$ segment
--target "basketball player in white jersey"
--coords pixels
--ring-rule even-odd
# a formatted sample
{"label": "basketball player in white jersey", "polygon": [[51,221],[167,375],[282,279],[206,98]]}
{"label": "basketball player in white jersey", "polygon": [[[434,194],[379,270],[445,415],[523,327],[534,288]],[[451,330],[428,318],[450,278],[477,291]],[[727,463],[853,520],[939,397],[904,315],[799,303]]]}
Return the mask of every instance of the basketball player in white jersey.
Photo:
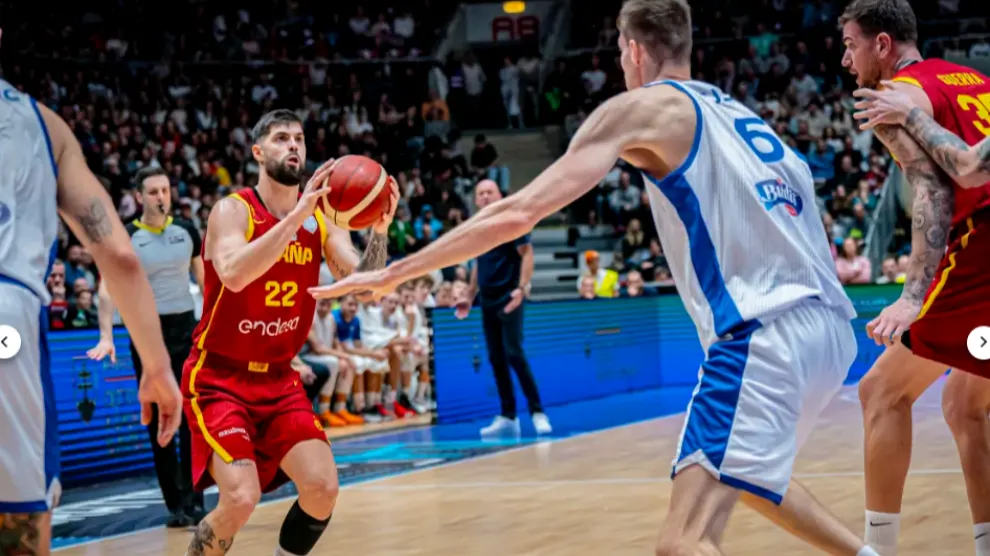
{"label": "basketball player in white jersey", "polygon": [[[139,389],[143,423],[150,421],[152,404],[158,404],[160,415],[158,441],[164,445],[170,441],[181,421],[181,396],[172,373],[148,281],[105,189],[89,170],[78,141],[62,119],[8,83],[0,79],[0,324],[12,327],[20,338],[20,349],[0,362],[0,554],[49,555],[51,539],[51,511],[59,498],[59,452],[55,403],[46,338],[49,295],[45,278],[54,260],[60,214],[94,257],[114,298],[130,301],[119,307],[147,370]],[[11,334],[4,334],[10,346]]]}
{"label": "basketball player in white jersey", "polygon": [[687,0],[626,0],[618,17],[620,55],[628,91],[605,102],[581,125],[566,154],[520,192],[488,206],[420,252],[379,271],[353,275],[336,284],[311,290],[316,297],[334,297],[349,291],[369,291],[378,296],[413,276],[462,262],[530,231],[536,224],[594,188],[620,157],[639,168],[645,177],[658,230],[677,288],[696,326],[706,357],[687,415],[674,467],[670,509],[658,540],[657,555],[722,554],[719,545],[734,504],[740,500],[827,553],[851,556],[876,554],[791,478],[794,459],[821,411],[839,389],[857,352],[851,321],[855,312],[838,281],[816,205],[812,176],[806,163],[751,111],[711,84],[690,81],[691,23]]}

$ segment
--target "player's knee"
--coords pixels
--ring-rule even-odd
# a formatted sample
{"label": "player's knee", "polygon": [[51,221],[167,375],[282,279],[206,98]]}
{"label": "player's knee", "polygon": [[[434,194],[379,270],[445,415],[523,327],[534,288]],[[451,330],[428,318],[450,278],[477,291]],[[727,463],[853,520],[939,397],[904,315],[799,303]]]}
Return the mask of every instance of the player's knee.
{"label": "player's knee", "polygon": [[885,367],[877,366],[864,376],[857,387],[862,410],[868,414],[899,409],[909,409],[913,404],[913,400],[904,384],[900,381],[895,373]]}
{"label": "player's knee", "polygon": [[985,397],[981,395],[983,389],[967,377],[961,376],[950,376],[943,391],[942,400],[942,408],[945,420],[953,434],[961,433],[975,426],[979,428],[982,435],[982,428],[987,419],[988,409]]}
{"label": "player's knee", "polygon": [[220,497],[220,503],[233,520],[242,524],[246,523],[254,509],[260,501],[261,497],[260,489],[255,485],[239,485],[232,489],[221,490]]}
{"label": "player's knee", "polygon": [[313,473],[306,477],[296,483],[300,498],[305,498],[310,504],[314,503],[322,507],[325,507],[328,512],[334,507],[339,493],[339,483],[334,473],[330,470],[323,473]]}

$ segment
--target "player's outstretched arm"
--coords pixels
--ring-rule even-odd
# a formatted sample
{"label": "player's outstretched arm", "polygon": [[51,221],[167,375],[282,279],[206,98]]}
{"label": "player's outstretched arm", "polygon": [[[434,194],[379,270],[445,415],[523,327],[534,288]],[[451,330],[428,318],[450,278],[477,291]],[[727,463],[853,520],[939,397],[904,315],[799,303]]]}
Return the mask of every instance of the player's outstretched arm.
{"label": "player's outstretched arm", "polygon": [[[673,88],[657,87],[658,91],[646,94],[641,90],[621,94],[610,99],[595,110],[579,129],[565,154],[519,192],[489,205],[421,251],[403,259],[386,268],[381,275],[365,276],[358,275],[336,284],[310,290],[317,297],[335,297],[351,291],[371,290],[381,293],[410,278],[466,261],[527,233],[542,219],[560,210],[594,187],[603,179],[626,150],[642,145],[644,150],[653,148],[667,137],[683,137],[689,142],[693,132],[694,112],[687,97]],[[690,119],[690,129],[684,129],[686,119]]]}
{"label": "player's outstretched arm", "polygon": [[218,276],[225,287],[235,292],[240,291],[269,270],[282,256],[292,237],[309,217],[313,216],[317,200],[330,192],[321,186],[332,172],[333,160],[324,163],[308,182],[302,197],[293,210],[266,233],[258,237],[249,237],[254,219],[244,201],[231,197],[223,198],[210,213],[207,229],[205,258],[211,261]]}
{"label": "player's outstretched arm", "polygon": [[860,127],[868,130],[880,124],[893,124],[903,126],[919,144],[954,181],[964,188],[980,187],[990,181],[990,139],[986,139],[972,147],[960,138],[937,123],[926,108],[915,103],[905,86],[890,82],[882,82],[883,90],[861,89],[853,94],[861,100],[855,105],[859,111],[855,115],[858,120],[864,120]]}
{"label": "player's outstretched arm", "polygon": [[58,169],[58,198],[59,212],[75,235],[92,254],[100,270],[105,288],[111,297],[119,301],[119,310],[145,366],[145,373],[170,372],[170,361],[163,339],[150,284],[131,243],[130,239],[105,189],[88,168],[80,146],[66,123],[46,107],[38,104],[49,132]]}

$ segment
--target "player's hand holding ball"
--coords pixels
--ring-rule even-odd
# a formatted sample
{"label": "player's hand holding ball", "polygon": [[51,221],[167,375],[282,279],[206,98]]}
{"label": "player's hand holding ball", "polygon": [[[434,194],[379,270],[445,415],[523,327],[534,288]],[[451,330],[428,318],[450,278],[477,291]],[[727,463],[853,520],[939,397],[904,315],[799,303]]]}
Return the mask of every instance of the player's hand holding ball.
{"label": "player's hand holding ball", "polygon": [[372,227],[375,233],[386,234],[394,216],[399,200],[399,193],[397,183],[380,164],[366,156],[348,155],[337,160],[333,166],[333,170],[324,179],[328,182],[323,185],[323,189],[329,189],[330,193],[322,196],[319,205],[329,220],[339,227],[351,230],[360,230]]}
{"label": "player's hand holding ball", "polygon": [[313,215],[316,208],[326,196],[333,192],[328,185],[328,181],[335,168],[336,159],[329,159],[320,166],[308,181],[296,206],[296,210],[301,211],[298,215],[305,219]]}

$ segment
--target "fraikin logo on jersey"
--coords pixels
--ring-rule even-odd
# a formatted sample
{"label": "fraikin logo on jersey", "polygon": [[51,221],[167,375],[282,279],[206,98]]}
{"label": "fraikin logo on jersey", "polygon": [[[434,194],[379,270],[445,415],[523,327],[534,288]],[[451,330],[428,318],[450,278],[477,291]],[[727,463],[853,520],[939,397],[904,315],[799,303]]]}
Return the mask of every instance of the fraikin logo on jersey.
{"label": "fraikin logo on jersey", "polygon": [[759,199],[764,205],[765,209],[769,211],[778,205],[784,204],[790,216],[798,216],[801,212],[803,208],[803,199],[796,191],[783,182],[780,178],[770,180],[766,180],[758,183],[755,186]]}

